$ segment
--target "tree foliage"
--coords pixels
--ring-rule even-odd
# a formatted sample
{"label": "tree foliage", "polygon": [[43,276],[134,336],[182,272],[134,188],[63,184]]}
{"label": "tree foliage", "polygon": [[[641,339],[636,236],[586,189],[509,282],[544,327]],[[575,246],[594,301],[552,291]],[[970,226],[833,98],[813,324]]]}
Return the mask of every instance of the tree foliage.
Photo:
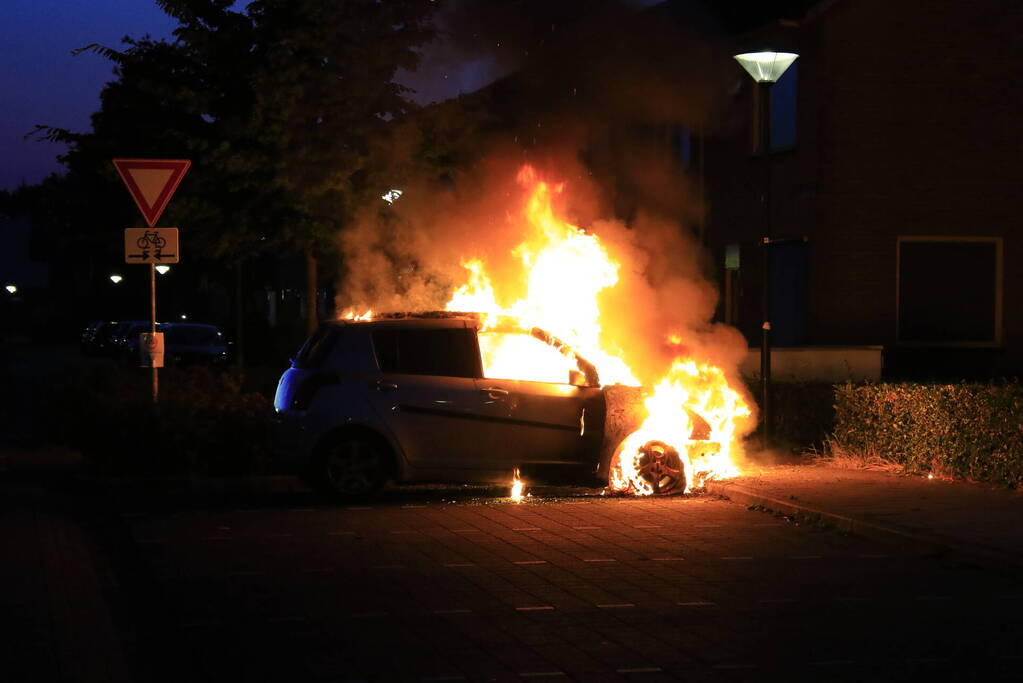
{"label": "tree foliage", "polygon": [[105,86],[89,134],[39,126],[37,136],[68,143],[70,151],[63,159],[78,185],[86,185],[107,229],[114,216],[135,216],[109,160],[116,157],[190,158],[194,162],[163,222],[187,227],[193,251],[229,261],[275,251],[330,247],[333,235],[361,204],[382,194],[373,184],[373,149],[387,136],[387,127],[412,109],[392,77],[399,67],[414,68],[418,58],[416,47],[429,37],[427,26],[432,4],[426,0],[254,0],[238,11],[233,0],[159,0],[160,7],[179,22],[171,40],[125,38],[121,51],[93,44],[80,49],[112,60],[115,78]]}

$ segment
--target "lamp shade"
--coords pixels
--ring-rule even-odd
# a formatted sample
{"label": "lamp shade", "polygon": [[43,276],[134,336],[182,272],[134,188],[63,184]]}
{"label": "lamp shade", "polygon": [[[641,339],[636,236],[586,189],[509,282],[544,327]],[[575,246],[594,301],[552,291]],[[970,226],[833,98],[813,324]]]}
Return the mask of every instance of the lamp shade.
{"label": "lamp shade", "polygon": [[765,52],[740,53],[734,57],[747,72],[759,83],[773,83],[777,81],[794,61],[798,58],[798,54],[785,52]]}

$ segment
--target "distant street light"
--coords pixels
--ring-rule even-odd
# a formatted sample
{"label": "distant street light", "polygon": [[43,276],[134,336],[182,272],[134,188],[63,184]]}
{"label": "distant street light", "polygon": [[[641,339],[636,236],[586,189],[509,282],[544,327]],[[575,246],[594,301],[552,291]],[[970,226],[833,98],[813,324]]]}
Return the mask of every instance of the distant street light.
{"label": "distant street light", "polygon": [[109,278],[114,284],[119,284],[123,279],[122,275],[117,274],[113,274],[109,276]]}
{"label": "distant street light", "polygon": [[17,286],[13,284],[9,284],[4,287],[9,294],[14,295],[18,290]]}
{"label": "distant street light", "polygon": [[156,264],[155,269],[159,274],[164,275],[171,269],[169,265],[162,264],[157,266]]}
{"label": "distant street light", "polygon": [[769,248],[771,244],[771,194],[772,188],[771,165],[771,126],[770,105],[771,87],[798,57],[796,53],[765,51],[739,54],[734,57],[756,82],[760,90],[759,106],[760,126],[759,153],[764,157],[765,183],[763,198],[764,210],[764,234],[762,240],[763,255],[762,302],[762,314],[761,375],[762,383],[761,412],[763,428],[762,443],[764,448],[768,447],[770,439],[770,392],[771,370],[770,275]]}
{"label": "distant street light", "polygon": [[403,195],[403,191],[399,189],[391,189],[380,197],[389,204],[391,204]]}

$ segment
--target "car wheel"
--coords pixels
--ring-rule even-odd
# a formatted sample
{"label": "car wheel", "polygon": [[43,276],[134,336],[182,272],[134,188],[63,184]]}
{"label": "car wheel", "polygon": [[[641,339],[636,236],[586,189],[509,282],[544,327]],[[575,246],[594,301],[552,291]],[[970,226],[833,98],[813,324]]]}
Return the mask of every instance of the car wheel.
{"label": "car wheel", "polygon": [[684,463],[676,449],[663,442],[654,440],[646,443],[639,450],[640,456],[638,466],[638,472],[641,477],[650,484],[655,495],[681,492],[685,490],[686,483]]}
{"label": "car wheel", "polygon": [[[675,448],[659,440],[649,440],[634,451],[633,458],[635,475],[643,480],[653,495],[665,495],[684,492],[686,488],[686,474],[684,461]],[[611,465],[612,471],[621,470],[621,459],[625,457],[624,450],[625,442],[623,442],[614,453]],[[627,489],[631,490],[634,484],[629,484]]]}
{"label": "car wheel", "polygon": [[378,444],[371,439],[363,436],[349,436],[331,444],[325,449],[320,464],[320,478],[324,488],[331,494],[346,498],[365,496],[378,491],[387,480],[387,471],[385,454]]}

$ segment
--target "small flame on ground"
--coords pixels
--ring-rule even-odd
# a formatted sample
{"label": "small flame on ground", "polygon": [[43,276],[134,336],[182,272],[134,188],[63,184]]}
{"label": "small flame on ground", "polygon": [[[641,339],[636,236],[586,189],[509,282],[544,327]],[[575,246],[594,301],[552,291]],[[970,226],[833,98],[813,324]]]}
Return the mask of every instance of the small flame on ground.
{"label": "small flame on ground", "polygon": [[515,468],[513,472],[513,478],[511,487],[510,498],[516,502],[521,502],[523,499],[524,484],[520,477],[520,473],[518,468]]}

